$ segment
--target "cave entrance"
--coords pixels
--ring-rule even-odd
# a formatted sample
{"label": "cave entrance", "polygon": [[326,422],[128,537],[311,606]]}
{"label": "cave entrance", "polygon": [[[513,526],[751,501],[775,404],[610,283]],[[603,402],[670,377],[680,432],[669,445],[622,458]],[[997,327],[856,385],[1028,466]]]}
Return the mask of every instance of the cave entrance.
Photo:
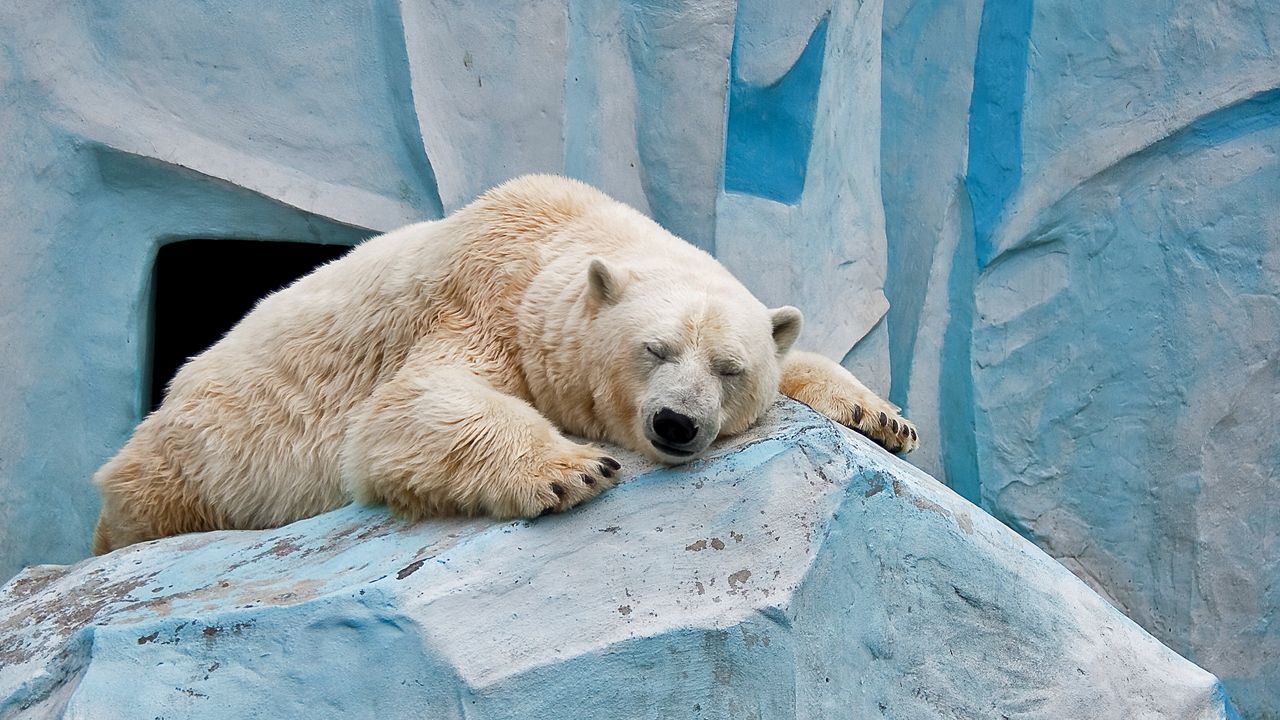
{"label": "cave entrance", "polygon": [[288,285],[317,267],[346,253],[350,248],[344,245],[281,241],[210,239],[192,239],[165,244],[159,248],[154,267],[150,366],[149,409],[154,410],[163,399],[165,387],[187,359],[205,350],[224,335],[263,297]]}

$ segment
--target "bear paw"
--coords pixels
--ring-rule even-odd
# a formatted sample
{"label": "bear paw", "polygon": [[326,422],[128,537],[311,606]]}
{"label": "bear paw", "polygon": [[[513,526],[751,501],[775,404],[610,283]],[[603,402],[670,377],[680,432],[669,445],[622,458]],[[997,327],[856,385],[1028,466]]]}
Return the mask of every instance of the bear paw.
{"label": "bear paw", "polygon": [[780,388],[782,393],[809,406],[821,414],[866,436],[892,452],[910,452],[917,447],[919,438],[915,426],[900,415],[897,407],[877,396],[840,365],[820,355],[804,352],[793,352],[788,358]]}
{"label": "bear paw", "polygon": [[807,393],[804,398],[797,398],[823,415],[868,437],[891,452],[910,452],[918,446],[918,434],[914,425],[900,415],[896,407],[869,392],[857,392],[853,389],[836,386],[822,393]]}
{"label": "bear paw", "polygon": [[875,397],[876,403],[859,403],[851,404],[846,412],[847,419],[838,421],[865,435],[892,452],[910,452],[918,446],[918,434],[915,426],[900,415],[894,406]]}
{"label": "bear paw", "polygon": [[873,395],[867,394],[860,397],[843,397],[832,395],[809,403],[814,410],[868,437],[891,452],[910,452],[918,446],[918,434],[914,425],[899,414],[895,406]]}
{"label": "bear paw", "polygon": [[621,464],[613,458],[601,453],[599,449],[588,446],[572,445],[570,449],[547,458],[538,470],[522,479],[523,492],[518,493],[518,505],[511,514],[522,517],[533,517],[568,510],[592,498],[616,484]]}

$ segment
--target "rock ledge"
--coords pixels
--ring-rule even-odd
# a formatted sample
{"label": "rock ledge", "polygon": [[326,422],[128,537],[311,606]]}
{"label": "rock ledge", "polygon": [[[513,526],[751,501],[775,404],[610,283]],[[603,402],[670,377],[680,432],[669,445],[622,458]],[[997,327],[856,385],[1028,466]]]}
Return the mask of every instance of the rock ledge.
{"label": "rock ledge", "polygon": [[271,531],[206,533],[145,543],[70,567],[31,567],[0,589],[0,717],[191,718],[381,717],[486,718],[550,717],[811,718],[845,717],[1234,718],[1217,679],[1158,643],[1039,550],[929,477],[795,403],[780,400],[763,426],[683,469],[658,469],[630,457],[624,484],[574,512],[530,522],[444,521],[405,525],[377,509],[350,507]]}

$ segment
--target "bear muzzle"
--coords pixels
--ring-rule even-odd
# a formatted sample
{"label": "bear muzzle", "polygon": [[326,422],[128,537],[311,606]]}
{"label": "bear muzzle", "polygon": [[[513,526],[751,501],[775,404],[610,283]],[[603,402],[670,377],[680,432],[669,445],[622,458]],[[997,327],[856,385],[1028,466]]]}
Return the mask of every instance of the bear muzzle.
{"label": "bear muzzle", "polygon": [[651,419],[646,430],[647,439],[660,453],[682,463],[705,449],[708,444],[705,434],[700,435],[700,428],[693,418],[667,407],[662,407]]}

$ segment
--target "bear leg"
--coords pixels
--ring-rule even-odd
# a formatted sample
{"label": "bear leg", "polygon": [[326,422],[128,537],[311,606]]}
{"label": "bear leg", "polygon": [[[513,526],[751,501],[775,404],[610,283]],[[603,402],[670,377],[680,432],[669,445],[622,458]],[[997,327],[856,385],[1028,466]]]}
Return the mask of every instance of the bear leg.
{"label": "bear leg", "polygon": [[92,542],[92,553],[95,555],[101,555],[111,551],[112,545],[106,523],[104,518],[100,516],[95,526]]}
{"label": "bear leg", "polygon": [[202,498],[197,487],[178,472],[154,434],[155,421],[148,417],[119,452],[95,473],[93,481],[102,494],[102,506],[93,536],[93,552],[101,554],[135,543],[183,533],[219,529],[229,527]]}
{"label": "bear leg", "polygon": [[398,515],[412,519],[448,515],[489,515],[500,518],[527,517],[566,510],[613,486],[619,464],[599,449],[567,440],[547,418],[521,399],[498,390],[463,364],[411,361],[390,380],[382,385],[352,414],[339,458],[344,486],[359,501],[370,504],[385,503]]}
{"label": "bear leg", "polygon": [[910,452],[918,445],[918,434],[913,424],[901,417],[896,406],[878,397],[839,364],[823,356],[808,352],[792,351],[784,358],[783,375],[779,389],[783,394],[807,405],[824,415],[867,436],[890,451]]}

